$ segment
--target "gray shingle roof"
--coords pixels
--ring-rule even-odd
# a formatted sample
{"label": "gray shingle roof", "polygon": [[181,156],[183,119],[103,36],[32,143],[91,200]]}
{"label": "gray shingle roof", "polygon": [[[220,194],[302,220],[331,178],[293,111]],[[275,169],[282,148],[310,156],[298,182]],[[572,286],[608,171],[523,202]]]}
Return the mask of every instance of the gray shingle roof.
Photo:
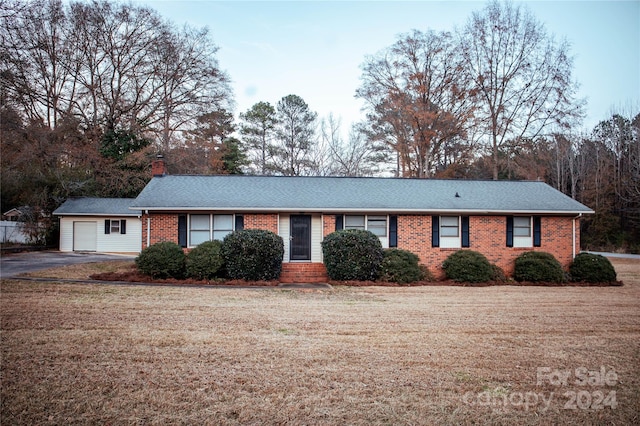
{"label": "gray shingle roof", "polygon": [[142,210],[194,210],[336,212],[361,211],[398,212],[460,212],[465,211],[481,213],[553,213],[567,214],[592,213],[592,210],[542,182],[524,181],[487,181],[383,178],[309,177],[245,176],[235,175],[213,176],[183,176],[169,175],[153,178],[130,206]]}
{"label": "gray shingle roof", "polygon": [[134,200],[133,198],[88,198],[72,198],[67,200],[57,209],[52,213],[55,215],[83,215],[87,216],[91,215],[96,216],[135,216],[140,215],[140,211],[129,209]]}

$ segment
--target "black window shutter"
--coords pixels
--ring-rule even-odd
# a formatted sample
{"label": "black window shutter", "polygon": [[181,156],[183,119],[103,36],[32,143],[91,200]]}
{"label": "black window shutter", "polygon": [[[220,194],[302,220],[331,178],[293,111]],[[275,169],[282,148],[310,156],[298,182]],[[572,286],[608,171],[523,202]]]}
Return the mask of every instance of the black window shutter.
{"label": "black window shutter", "polygon": [[187,215],[182,214],[184,215],[178,215],[178,244],[182,247],[187,247]]}
{"label": "black window shutter", "polygon": [[432,247],[439,247],[439,216],[432,216]]}
{"label": "black window shutter", "polygon": [[110,221],[108,218],[106,221],[105,219],[104,232],[106,234],[110,234]]}
{"label": "black window shutter", "polygon": [[540,247],[541,245],[541,217],[539,216],[533,216],[533,243],[534,247]]}
{"label": "black window shutter", "polygon": [[513,247],[513,216],[507,216],[506,219],[506,246],[509,247]]}
{"label": "black window shutter", "polygon": [[236,231],[240,231],[244,229],[244,216],[242,215],[236,215],[235,218],[235,229]]}
{"label": "black window shutter", "polygon": [[344,216],[342,215],[336,215],[335,218],[335,229],[336,231],[341,230],[344,228],[343,222],[344,220]]}
{"label": "black window shutter", "polygon": [[124,220],[120,220],[120,234],[126,234],[126,220],[122,219]]}
{"label": "black window shutter", "polygon": [[398,246],[397,228],[398,220],[398,216],[394,215],[390,215],[392,216],[389,216],[389,247],[394,248]]}
{"label": "black window shutter", "polygon": [[469,216],[462,216],[461,219],[461,238],[462,236],[461,245],[463,247],[470,247],[469,230]]}

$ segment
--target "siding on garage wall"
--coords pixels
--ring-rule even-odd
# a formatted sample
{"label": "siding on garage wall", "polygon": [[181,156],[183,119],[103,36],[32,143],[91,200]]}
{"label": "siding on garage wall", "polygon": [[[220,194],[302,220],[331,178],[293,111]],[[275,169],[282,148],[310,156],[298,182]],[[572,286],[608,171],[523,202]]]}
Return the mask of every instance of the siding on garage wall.
{"label": "siding on garage wall", "polygon": [[[60,218],[60,251],[67,252],[73,251],[73,223],[76,221],[95,221],[97,234],[96,249],[97,252],[108,252],[139,253],[141,250],[142,238],[142,223],[139,217],[119,217],[115,216],[107,218],[103,217],[85,216],[77,216],[75,217],[67,216]],[[104,224],[105,219],[122,220],[126,220],[126,234],[105,234]]]}

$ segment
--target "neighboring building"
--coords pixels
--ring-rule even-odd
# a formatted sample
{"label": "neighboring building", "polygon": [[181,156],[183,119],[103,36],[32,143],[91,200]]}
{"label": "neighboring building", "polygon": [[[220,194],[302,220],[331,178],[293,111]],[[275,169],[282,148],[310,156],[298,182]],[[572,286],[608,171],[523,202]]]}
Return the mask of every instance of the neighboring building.
{"label": "neighboring building", "polygon": [[43,216],[41,211],[30,206],[20,206],[9,210],[3,213],[0,223],[0,242],[5,243],[12,243],[25,244],[36,243],[45,227],[41,220],[47,216]]}
{"label": "neighboring building", "polygon": [[28,206],[23,206],[19,207],[13,208],[7,211],[2,214],[2,221],[25,222],[31,218],[33,218],[35,211],[32,207]]}
{"label": "neighboring building", "polygon": [[466,248],[479,251],[509,274],[513,273],[513,261],[522,251],[535,250],[550,252],[567,268],[580,248],[580,217],[594,211],[542,182],[374,178],[249,176],[235,175],[201,176],[166,176],[162,159],[153,163],[153,178],[129,207],[142,214],[142,248],[161,241],[173,241],[187,250],[204,241],[223,238],[232,231],[242,229],[267,229],[283,237],[285,246],[282,281],[316,281],[327,280],[322,257],[321,242],[325,236],[338,229],[367,229],[379,237],[383,247],[395,247],[413,252],[436,276],[442,276],[441,264],[453,251]]}
{"label": "neighboring building", "polygon": [[26,230],[25,223],[20,221],[15,220],[12,218],[9,220],[0,220],[0,243],[17,243],[21,244],[30,243],[31,239]]}
{"label": "neighboring building", "polygon": [[141,252],[142,237],[141,212],[129,209],[134,199],[110,198],[73,198],[64,202],[53,214],[60,217],[60,250],[65,252],[76,251],[137,253]]}

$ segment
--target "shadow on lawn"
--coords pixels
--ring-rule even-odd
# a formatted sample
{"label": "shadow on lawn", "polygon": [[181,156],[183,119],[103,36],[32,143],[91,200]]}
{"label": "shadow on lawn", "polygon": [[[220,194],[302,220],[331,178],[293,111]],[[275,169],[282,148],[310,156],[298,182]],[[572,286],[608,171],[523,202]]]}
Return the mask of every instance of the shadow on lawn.
{"label": "shadow on lawn", "polygon": [[[549,282],[519,282],[514,280],[500,281],[490,281],[478,283],[460,282],[448,280],[423,281],[403,284],[393,282],[375,281],[335,281],[331,280],[327,283],[336,286],[346,286],[359,287],[374,286],[397,287],[440,286],[475,287],[506,286],[516,286],[561,287],[596,287],[623,286],[623,281],[597,283],[581,282],[565,282],[561,283]],[[278,280],[262,281],[231,280],[227,279],[199,280],[191,278],[182,279],[168,278],[162,279],[156,278],[140,273],[135,266],[126,271],[97,273],[90,275],[90,279],[105,281],[121,281],[137,283],[153,283],[183,285],[211,285],[275,287],[280,284]]]}

